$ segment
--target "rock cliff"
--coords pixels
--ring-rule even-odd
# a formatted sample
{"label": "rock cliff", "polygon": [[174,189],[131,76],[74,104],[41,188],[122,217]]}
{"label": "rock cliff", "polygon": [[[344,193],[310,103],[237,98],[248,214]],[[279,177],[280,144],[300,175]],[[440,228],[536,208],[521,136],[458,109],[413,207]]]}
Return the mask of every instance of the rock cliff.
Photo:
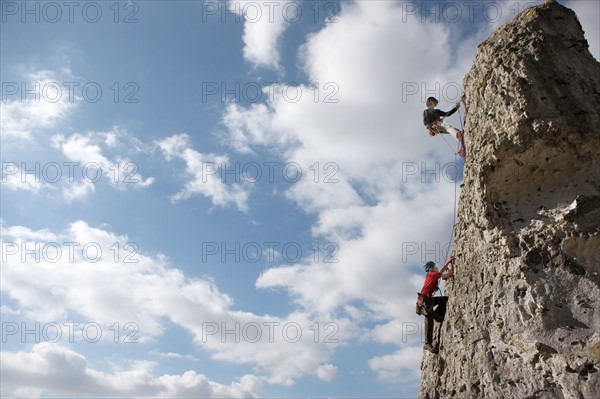
{"label": "rock cliff", "polygon": [[600,64],[591,56],[580,24],[575,13],[552,0],[541,5],[527,9],[499,29],[480,45],[473,66],[464,81],[468,110],[465,133],[468,154],[455,234],[455,278],[447,284],[446,295],[450,296],[446,318],[439,331],[440,354],[424,352],[420,398],[600,398]]}

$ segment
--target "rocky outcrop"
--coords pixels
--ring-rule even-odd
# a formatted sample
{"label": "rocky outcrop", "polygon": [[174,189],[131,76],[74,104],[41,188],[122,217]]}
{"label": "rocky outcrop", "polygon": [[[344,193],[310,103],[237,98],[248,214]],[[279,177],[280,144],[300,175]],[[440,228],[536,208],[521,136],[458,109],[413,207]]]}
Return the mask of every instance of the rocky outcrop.
{"label": "rocky outcrop", "polygon": [[480,45],[472,68],[464,80],[468,109],[466,132],[468,158],[465,168],[465,183],[460,198],[454,248],[456,277],[447,284],[446,294],[450,297],[447,315],[441,328],[439,355],[424,351],[420,398],[600,398],[600,65],[589,53],[580,23],[572,11],[553,1],[541,5],[527,9],[499,29]]}

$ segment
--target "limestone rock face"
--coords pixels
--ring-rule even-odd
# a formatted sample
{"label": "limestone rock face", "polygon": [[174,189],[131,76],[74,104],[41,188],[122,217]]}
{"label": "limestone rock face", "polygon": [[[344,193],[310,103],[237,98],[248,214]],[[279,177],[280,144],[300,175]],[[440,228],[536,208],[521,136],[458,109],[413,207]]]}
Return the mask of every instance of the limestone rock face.
{"label": "limestone rock face", "polygon": [[468,154],[455,234],[455,278],[447,284],[446,295],[450,296],[446,318],[439,331],[440,350],[438,355],[424,351],[420,398],[600,398],[600,64],[590,55],[579,21],[572,11],[555,2],[549,2],[525,10],[480,45],[473,66],[464,81],[468,109],[465,134]]}

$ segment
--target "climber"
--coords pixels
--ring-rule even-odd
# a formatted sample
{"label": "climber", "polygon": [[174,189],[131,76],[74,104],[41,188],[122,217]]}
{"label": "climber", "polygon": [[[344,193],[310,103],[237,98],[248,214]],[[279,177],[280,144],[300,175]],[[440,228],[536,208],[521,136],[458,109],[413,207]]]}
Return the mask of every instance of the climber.
{"label": "climber", "polygon": [[[438,289],[438,282],[440,278],[446,279],[455,276],[452,269],[453,257],[451,257],[442,268],[438,269],[437,265],[433,261],[428,261],[424,266],[427,275],[423,286],[419,295],[419,299],[425,308],[423,312],[425,316],[425,344],[424,348],[433,353],[437,353],[439,348],[432,346],[433,330],[433,319],[441,323],[444,319],[448,297],[446,296],[432,296]],[[435,310],[432,309],[436,306]]]}
{"label": "climber", "polygon": [[453,108],[449,111],[445,112],[435,108],[439,101],[433,97],[429,97],[426,101],[427,108],[423,113],[423,122],[429,131],[430,136],[434,136],[437,134],[450,134],[459,141],[459,147],[458,154],[464,159],[466,155],[466,151],[463,136],[463,132],[455,128],[448,124],[442,123],[442,118],[453,115],[460,107],[461,102],[465,98],[463,95],[461,101],[457,102]]}

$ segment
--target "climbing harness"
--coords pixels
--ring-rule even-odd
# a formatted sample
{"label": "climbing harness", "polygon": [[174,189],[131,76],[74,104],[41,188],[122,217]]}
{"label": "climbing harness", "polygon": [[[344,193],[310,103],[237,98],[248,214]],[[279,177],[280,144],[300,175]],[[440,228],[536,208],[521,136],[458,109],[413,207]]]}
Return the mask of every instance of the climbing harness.
{"label": "climbing harness", "polygon": [[454,149],[447,140],[443,133],[440,132],[438,125],[434,125],[429,131],[433,133],[432,136],[440,134],[443,139],[452,152],[456,155],[460,156],[464,159],[466,159],[466,150],[464,142],[464,132],[463,119],[459,108],[458,111],[461,128],[459,132],[457,132],[457,139],[459,143],[457,152],[454,151]]}
{"label": "climbing harness", "polygon": [[431,294],[417,293],[416,312],[417,315],[422,315],[426,317],[430,317],[433,313],[433,298],[435,293],[439,291],[441,297],[442,293],[438,286],[435,291]]}

